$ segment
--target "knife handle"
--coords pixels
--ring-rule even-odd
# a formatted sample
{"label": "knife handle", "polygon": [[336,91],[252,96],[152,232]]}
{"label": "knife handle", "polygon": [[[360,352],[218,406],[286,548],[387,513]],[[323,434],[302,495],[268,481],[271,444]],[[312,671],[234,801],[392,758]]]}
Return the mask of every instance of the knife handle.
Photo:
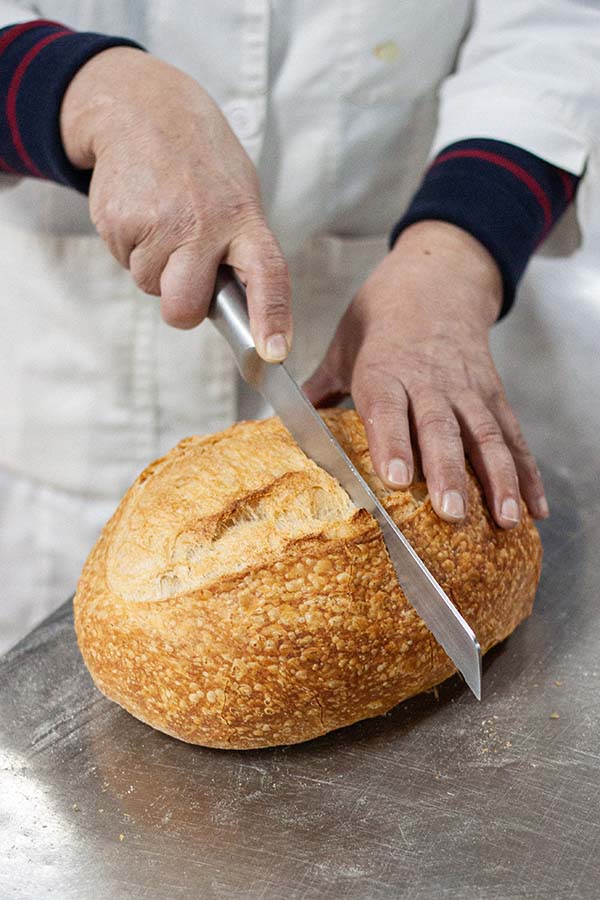
{"label": "knife handle", "polygon": [[261,384],[265,363],[258,354],[250,328],[245,289],[236,276],[232,268],[227,265],[221,265],[218,270],[215,285],[215,290],[209,310],[208,317],[228,343],[233,353],[237,365],[244,380],[251,385],[258,388]]}

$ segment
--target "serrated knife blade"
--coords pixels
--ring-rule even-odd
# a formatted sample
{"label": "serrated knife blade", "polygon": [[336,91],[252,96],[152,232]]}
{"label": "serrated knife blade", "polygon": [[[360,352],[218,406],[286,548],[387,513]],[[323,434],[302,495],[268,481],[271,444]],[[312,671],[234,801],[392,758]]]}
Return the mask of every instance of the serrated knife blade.
{"label": "serrated knife blade", "polygon": [[289,371],[284,363],[274,364],[264,362],[258,355],[251,334],[244,289],[229,266],[220,266],[208,317],[225,338],[231,348],[243,378],[265,397],[305,453],[340,483],[357,507],[365,508],[378,522],[400,585],[406,597],[461,673],[477,699],[481,699],[481,651],[476,635],[419,557],[325,424]]}

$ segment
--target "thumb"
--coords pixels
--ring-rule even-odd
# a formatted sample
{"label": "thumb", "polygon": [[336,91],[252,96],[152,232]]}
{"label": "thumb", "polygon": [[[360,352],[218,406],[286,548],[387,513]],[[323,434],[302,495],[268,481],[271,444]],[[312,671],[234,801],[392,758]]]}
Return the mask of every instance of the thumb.
{"label": "thumb", "polygon": [[287,265],[278,243],[264,223],[237,237],[231,242],[226,260],[236,271],[241,280],[245,283],[251,330],[259,355],[268,362],[282,362],[290,351],[292,338],[291,286]]}

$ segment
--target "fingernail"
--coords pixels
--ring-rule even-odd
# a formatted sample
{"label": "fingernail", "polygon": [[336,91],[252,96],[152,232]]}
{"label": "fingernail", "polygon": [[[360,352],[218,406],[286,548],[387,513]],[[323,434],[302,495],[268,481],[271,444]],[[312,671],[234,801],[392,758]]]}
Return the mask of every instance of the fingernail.
{"label": "fingernail", "polygon": [[512,498],[508,498],[503,501],[501,508],[501,517],[507,521],[515,523],[518,523],[520,518],[520,508],[517,502]]}
{"label": "fingernail", "polygon": [[387,472],[387,480],[391,483],[406,487],[410,484],[409,470],[407,465],[401,458],[394,458],[389,462]]}
{"label": "fingernail", "polygon": [[288,353],[288,345],[285,335],[280,333],[272,335],[265,341],[265,351],[267,360],[271,362],[280,362],[284,360]]}
{"label": "fingernail", "polygon": [[442,512],[450,518],[459,520],[465,517],[465,502],[461,493],[455,490],[445,491],[442,498]]}
{"label": "fingernail", "polygon": [[537,513],[540,518],[547,518],[549,515],[549,507],[545,495],[537,499]]}

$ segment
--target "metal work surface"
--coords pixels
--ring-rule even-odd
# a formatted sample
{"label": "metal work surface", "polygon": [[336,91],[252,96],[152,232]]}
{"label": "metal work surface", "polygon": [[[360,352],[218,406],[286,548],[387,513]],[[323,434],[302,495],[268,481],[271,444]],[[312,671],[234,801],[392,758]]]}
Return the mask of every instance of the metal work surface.
{"label": "metal work surface", "polygon": [[544,570],[535,609],[529,621],[484,659],[483,701],[478,704],[458,677],[390,713],[300,746],[253,752],[212,751],[185,745],[149,729],[96,692],[78,654],[68,604],[0,662],[0,900],[54,897],[69,900],[175,900],[179,898],[239,900],[392,900],[489,900],[600,897],[600,555],[600,273],[579,263],[537,262],[535,283],[494,337],[499,364],[510,396],[541,464],[553,514],[541,528],[545,550]]}

